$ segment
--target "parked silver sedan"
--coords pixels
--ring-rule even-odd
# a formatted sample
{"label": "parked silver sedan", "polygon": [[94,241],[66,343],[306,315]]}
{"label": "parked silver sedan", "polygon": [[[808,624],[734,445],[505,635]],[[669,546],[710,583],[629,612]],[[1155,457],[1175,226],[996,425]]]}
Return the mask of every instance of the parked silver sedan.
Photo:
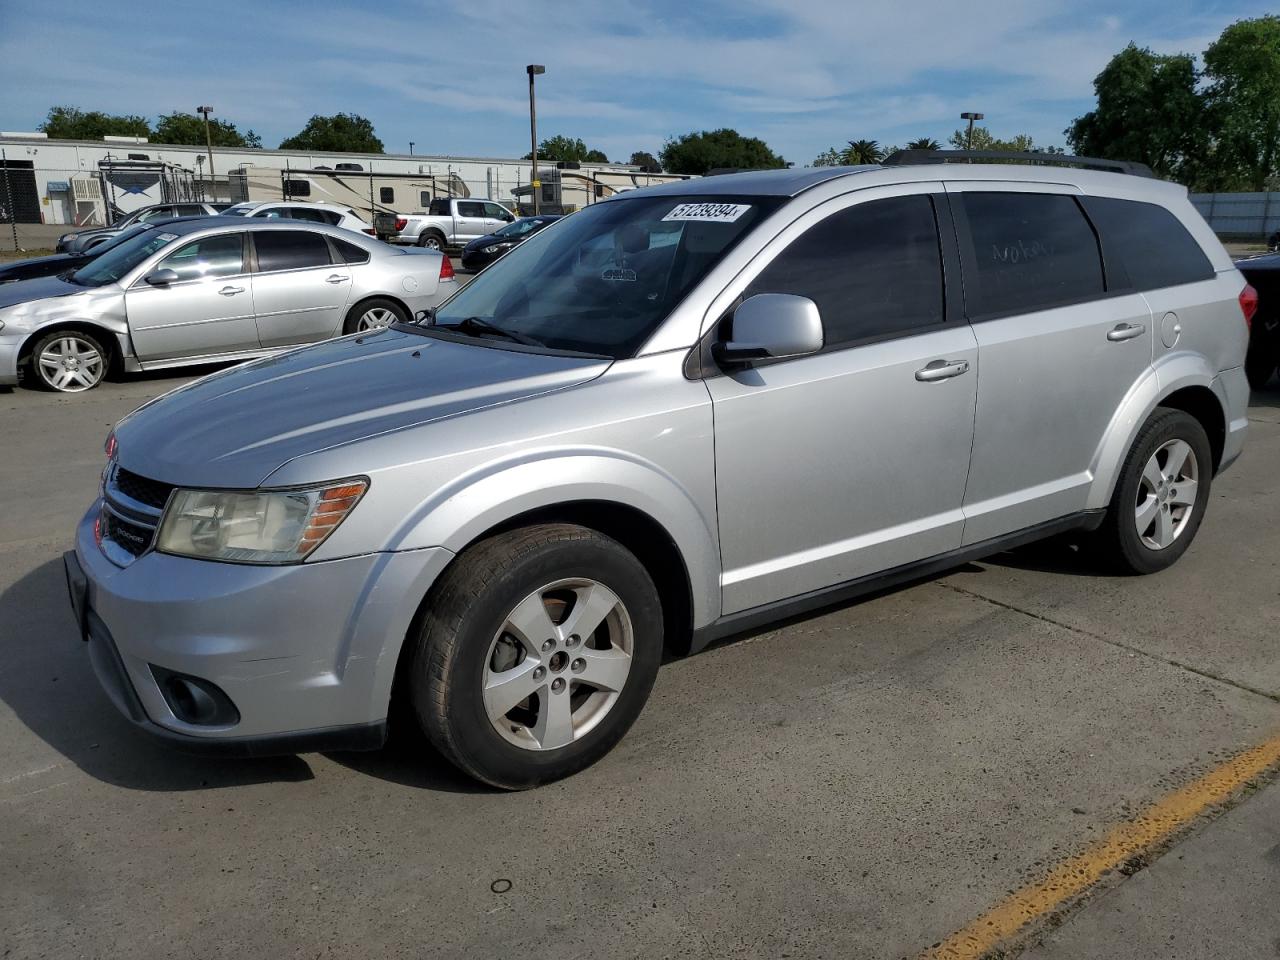
{"label": "parked silver sedan", "polygon": [[128,240],[75,272],[6,285],[0,293],[0,385],[18,383],[19,371],[26,366],[39,384],[60,392],[81,392],[97,386],[112,367],[135,371],[258,357],[327,338],[409,321],[416,312],[437,306],[457,289],[449,258],[432,251],[398,248],[331,226],[297,222],[229,220],[223,216],[176,221]]}

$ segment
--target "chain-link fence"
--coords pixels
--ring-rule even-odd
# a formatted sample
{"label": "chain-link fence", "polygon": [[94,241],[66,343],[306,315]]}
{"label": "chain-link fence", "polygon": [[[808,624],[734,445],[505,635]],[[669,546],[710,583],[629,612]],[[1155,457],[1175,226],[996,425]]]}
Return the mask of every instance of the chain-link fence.
{"label": "chain-link fence", "polygon": [[1254,193],[1217,193],[1191,194],[1190,199],[1218,236],[1224,240],[1241,241],[1263,240],[1280,229],[1280,192],[1258,192]]}

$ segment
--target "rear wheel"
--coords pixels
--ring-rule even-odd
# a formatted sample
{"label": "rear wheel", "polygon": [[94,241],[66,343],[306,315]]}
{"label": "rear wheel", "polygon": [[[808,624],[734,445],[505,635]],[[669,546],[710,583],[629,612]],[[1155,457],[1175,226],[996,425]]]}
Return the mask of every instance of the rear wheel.
{"label": "rear wheel", "polygon": [[47,389],[69,393],[84,392],[99,385],[107,373],[110,356],[99,337],[81,330],[56,330],[43,336],[35,344],[31,354],[31,365],[37,382]]}
{"label": "rear wheel", "polygon": [[1172,565],[1186,551],[1197,532],[1207,506],[1213,470],[1212,453],[1206,433],[1197,419],[1182,411],[1159,407],[1142,427],[1125,463],[1099,536],[1109,560],[1123,572],[1144,574],[1156,572]]}
{"label": "rear wheel", "polygon": [[409,318],[403,307],[391,300],[383,298],[375,298],[355,305],[348,313],[344,323],[344,333],[348,334],[366,332],[384,328],[397,321],[407,322]]}
{"label": "rear wheel", "polygon": [[571,774],[598,760],[618,742],[639,714],[656,676],[662,649],[662,611],[657,592],[644,566],[620,544],[598,532],[566,524],[547,524],[510,532],[479,543],[460,556],[433,592],[411,653],[408,690],[422,728],[439,751],[470,775],[500,788],[521,789]]}
{"label": "rear wheel", "polygon": [[445,239],[443,235],[433,231],[425,233],[419,238],[418,245],[425,248],[443,252],[445,245]]}

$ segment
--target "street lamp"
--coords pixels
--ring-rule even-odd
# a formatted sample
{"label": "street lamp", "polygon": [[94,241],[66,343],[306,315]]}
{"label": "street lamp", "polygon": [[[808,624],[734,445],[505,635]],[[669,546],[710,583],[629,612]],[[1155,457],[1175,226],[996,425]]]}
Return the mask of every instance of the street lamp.
{"label": "street lamp", "polygon": [[409,152],[411,156],[414,154],[414,150],[415,142],[413,141],[409,141]]}
{"label": "street lamp", "polygon": [[526,67],[529,80],[530,115],[531,129],[531,187],[533,202],[532,212],[536,216],[539,211],[539,197],[541,184],[538,177],[537,156],[536,113],[535,90],[535,76],[545,74],[545,66],[532,64]]}
{"label": "street lamp", "polygon": [[962,112],[961,118],[968,121],[968,130],[966,140],[966,150],[972,150],[972,145],[973,133],[975,121],[979,121],[984,119],[984,114],[979,112]]}
{"label": "street lamp", "polygon": [[206,142],[209,168],[210,201],[217,201],[216,190],[214,182],[214,168],[212,154],[209,116],[213,109],[211,106],[202,106],[196,107],[196,112],[202,114],[204,119],[206,134]]}

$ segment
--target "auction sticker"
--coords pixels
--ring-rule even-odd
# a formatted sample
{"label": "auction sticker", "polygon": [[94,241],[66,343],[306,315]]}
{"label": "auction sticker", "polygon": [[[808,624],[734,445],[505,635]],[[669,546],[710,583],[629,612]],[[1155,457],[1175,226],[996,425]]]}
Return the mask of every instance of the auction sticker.
{"label": "auction sticker", "polygon": [[696,221],[734,223],[744,214],[751,209],[751,205],[724,203],[684,203],[677,206],[663,217],[663,221]]}

